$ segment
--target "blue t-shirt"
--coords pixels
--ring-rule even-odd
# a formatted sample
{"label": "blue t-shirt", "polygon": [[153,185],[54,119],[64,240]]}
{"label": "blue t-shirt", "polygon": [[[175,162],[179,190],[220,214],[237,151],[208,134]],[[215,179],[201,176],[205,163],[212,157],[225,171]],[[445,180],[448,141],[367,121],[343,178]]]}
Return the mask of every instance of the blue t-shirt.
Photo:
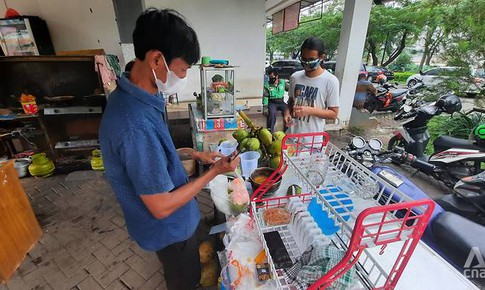
{"label": "blue t-shirt", "polygon": [[152,95],[131,83],[126,77],[122,76],[117,81],[118,87],[109,97],[108,101],[101,123],[99,135],[102,154],[107,177],[114,191],[123,211],[128,231],[130,235],[143,249],[155,251],[177,242],[185,240],[192,236],[196,229],[200,218],[197,202],[195,198],[166,218],[156,219],[149,211],[141,199],[140,195],[148,195],[172,191],[188,182],[188,178],[176,150],[166,124],[163,119],[165,104],[163,97]]}
{"label": "blue t-shirt", "polygon": [[369,94],[369,92],[367,88],[370,86],[372,86],[372,84],[370,81],[366,80],[358,80],[357,84],[357,88],[354,97],[354,101],[357,101],[362,102],[366,101],[367,97]]}

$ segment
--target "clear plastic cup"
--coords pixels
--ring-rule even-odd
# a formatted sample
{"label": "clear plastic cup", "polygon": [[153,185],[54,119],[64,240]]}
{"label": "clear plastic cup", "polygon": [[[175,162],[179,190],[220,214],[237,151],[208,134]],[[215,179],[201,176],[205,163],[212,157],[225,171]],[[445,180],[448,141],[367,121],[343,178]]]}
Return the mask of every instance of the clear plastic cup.
{"label": "clear plastic cup", "polygon": [[224,141],[217,147],[217,151],[218,151],[225,156],[228,156],[232,154],[236,149],[238,145],[239,144],[235,141]]}
{"label": "clear plastic cup", "polygon": [[241,153],[240,156],[240,163],[242,172],[242,176],[246,177],[244,178],[249,178],[252,171],[258,167],[258,160],[260,156],[260,153],[256,151],[246,151],[248,152]]}

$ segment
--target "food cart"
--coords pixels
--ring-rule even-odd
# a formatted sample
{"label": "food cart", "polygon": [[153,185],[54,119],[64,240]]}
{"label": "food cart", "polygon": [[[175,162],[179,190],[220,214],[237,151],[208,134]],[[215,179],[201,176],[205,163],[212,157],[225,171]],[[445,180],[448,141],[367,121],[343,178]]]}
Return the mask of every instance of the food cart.
{"label": "food cart", "polygon": [[[337,289],[347,289],[340,279],[350,271],[354,271],[351,289],[476,289],[477,287],[420,240],[434,207],[432,200],[415,201],[380,177],[370,171],[328,141],[328,133],[321,132],[286,136],[283,140],[281,161],[277,169],[251,196],[251,215],[269,266],[270,278],[260,284],[271,283],[270,289],[300,289],[288,281],[288,267],[303,261],[309,247],[316,245],[330,246],[343,253],[336,264],[308,285],[308,289],[318,289],[338,285]],[[220,255],[223,268],[221,275],[223,288],[232,289],[237,275],[244,272],[239,267],[235,272],[234,265],[238,266],[240,261],[233,261],[237,253],[226,253]],[[288,211],[288,219],[280,224],[273,224],[266,219],[265,212],[277,208]],[[268,239],[268,233],[276,233],[280,237],[286,251],[275,251],[275,242]],[[298,184],[302,189],[302,194],[287,197],[287,187]],[[272,197],[264,197],[267,190],[281,179],[281,186]],[[281,256],[287,256],[291,263],[283,264]],[[313,142],[320,136],[324,138],[322,142]],[[231,240],[230,236],[225,238],[225,243]]]}

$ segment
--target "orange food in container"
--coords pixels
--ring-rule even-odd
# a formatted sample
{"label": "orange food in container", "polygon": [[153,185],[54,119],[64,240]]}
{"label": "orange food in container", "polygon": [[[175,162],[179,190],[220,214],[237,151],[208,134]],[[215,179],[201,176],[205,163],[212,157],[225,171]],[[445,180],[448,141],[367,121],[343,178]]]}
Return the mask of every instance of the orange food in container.
{"label": "orange food in container", "polygon": [[36,99],[33,95],[27,94],[22,94],[20,100],[23,109],[26,114],[36,114],[38,111],[38,107],[36,103]]}

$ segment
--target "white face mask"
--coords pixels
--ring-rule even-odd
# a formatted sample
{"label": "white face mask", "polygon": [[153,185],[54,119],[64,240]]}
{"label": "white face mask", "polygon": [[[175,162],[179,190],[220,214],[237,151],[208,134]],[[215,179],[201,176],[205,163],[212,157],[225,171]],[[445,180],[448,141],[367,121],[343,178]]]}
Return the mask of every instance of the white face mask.
{"label": "white face mask", "polygon": [[163,60],[167,70],[167,78],[165,83],[164,83],[159,79],[157,77],[154,70],[152,69],[153,74],[155,79],[155,82],[159,92],[161,92],[164,94],[169,95],[180,92],[185,86],[186,84],[187,78],[179,78],[173,71],[169,70],[168,66],[164,58]]}

